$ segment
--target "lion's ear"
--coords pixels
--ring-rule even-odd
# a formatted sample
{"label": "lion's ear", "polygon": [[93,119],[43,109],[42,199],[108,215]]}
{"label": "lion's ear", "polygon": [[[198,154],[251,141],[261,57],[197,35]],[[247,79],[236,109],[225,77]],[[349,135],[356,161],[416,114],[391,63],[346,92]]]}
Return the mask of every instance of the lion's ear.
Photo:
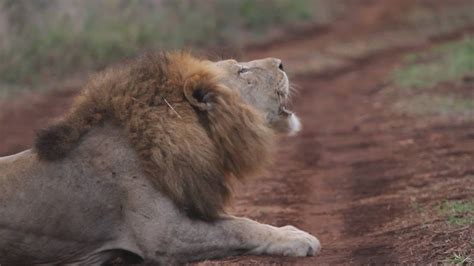
{"label": "lion's ear", "polygon": [[213,83],[206,77],[196,75],[186,80],[184,87],[184,95],[191,105],[201,110],[208,110],[212,108],[213,102],[213,98],[215,98],[216,93],[218,89],[218,85]]}

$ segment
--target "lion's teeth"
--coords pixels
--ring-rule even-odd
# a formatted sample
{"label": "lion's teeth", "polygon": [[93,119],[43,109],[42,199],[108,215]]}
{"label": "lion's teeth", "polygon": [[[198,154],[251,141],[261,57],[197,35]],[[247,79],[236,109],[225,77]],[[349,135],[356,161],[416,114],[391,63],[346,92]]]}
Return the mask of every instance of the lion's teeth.
{"label": "lion's teeth", "polygon": [[288,109],[284,106],[281,106],[280,109],[280,114],[284,114],[291,115],[292,113],[291,111],[287,110]]}

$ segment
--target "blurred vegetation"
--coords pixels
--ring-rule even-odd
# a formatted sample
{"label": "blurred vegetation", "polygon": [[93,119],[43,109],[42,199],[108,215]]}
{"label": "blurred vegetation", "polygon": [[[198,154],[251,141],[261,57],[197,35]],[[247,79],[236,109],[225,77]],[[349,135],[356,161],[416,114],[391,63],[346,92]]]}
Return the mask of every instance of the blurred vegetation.
{"label": "blurred vegetation", "polygon": [[[474,36],[467,36],[464,39],[437,46],[425,52],[409,55],[405,60],[405,64],[393,73],[393,79],[397,87],[405,89],[409,95],[403,100],[396,103],[394,107],[396,111],[425,115],[440,115],[448,117],[466,118],[471,120],[474,119],[474,90],[465,89],[474,81]],[[451,86],[447,89],[441,91],[439,84],[448,82],[441,87]],[[464,93],[460,93],[454,88],[464,88]]]}
{"label": "blurred vegetation", "polygon": [[108,0],[99,1],[91,0],[80,1],[64,0],[0,0],[0,91],[8,87],[14,88],[72,74],[85,69],[94,70],[119,59],[135,55],[144,50],[151,49],[177,49],[190,46],[203,47],[232,45],[234,47],[258,41],[261,37],[283,25],[316,19],[313,10],[325,8],[323,14],[331,14],[331,4],[322,4],[331,1],[297,0],[212,0],[204,1],[144,0],[140,1]]}
{"label": "blurred vegetation", "polygon": [[443,81],[455,80],[461,78],[465,75],[474,75],[474,36],[470,36],[461,41],[454,42],[434,48],[432,50],[422,53],[409,55],[405,61],[407,66],[402,68],[395,72],[394,79],[398,86],[404,88],[427,88],[432,87]]}

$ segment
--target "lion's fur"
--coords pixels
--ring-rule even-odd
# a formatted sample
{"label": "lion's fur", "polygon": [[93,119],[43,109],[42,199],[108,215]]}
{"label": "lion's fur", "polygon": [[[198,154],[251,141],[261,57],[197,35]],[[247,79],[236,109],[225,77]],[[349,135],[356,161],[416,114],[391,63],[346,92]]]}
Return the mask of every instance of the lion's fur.
{"label": "lion's fur", "polygon": [[231,183],[233,178],[240,178],[259,171],[269,160],[273,133],[267,125],[261,113],[243,101],[236,90],[232,90],[219,82],[219,70],[213,67],[209,62],[197,59],[185,53],[173,53],[169,54],[153,54],[145,56],[128,65],[110,69],[93,78],[85,87],[68,114],[59,121],[38,133],[35,145],[35,150],[41,160],[59,160],[63,158],[80,143],[82,137],[93,127],[107,120],[113,121],[125,128],[129,139],[141,159],[144,171],[150,176],[159,189],[172,199],[177,206],[191,216],[206,220],[213,220],[221,214],[231,195]]}

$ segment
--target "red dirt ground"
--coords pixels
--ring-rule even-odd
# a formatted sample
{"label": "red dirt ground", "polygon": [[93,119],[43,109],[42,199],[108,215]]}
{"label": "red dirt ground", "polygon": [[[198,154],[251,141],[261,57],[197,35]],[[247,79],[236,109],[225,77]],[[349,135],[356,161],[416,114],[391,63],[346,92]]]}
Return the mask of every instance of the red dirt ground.
{"label": "red dirt ground", "polygon": [[[236,197],[231,213],[250,217],[259,221],[280,226],[292,224],[317,236],[324,247],[318,256],[305,258],[257,257],[232,258],[220,261],[203,262],[202,264],[253,264],[286,265],[396,263],[422,263],[437,262],[459,245],[456,241],[472,241],[473,226],[445,232],[441,231],[443,222],[434,219],[426,221],[413,206],[414,202],[428,207],[444,199],[465,199],[474,197],[474,123],[460,120],[433,119],[429,120],[394,113],[390,107],[394,99],[385,97],[384,90],[391,90],[389,73],[401,63],[401,58],[408,52],[426,48],[429,44],[390,50],[357,61],[349,67],[333,72],[307,73],[295,76],[292,81],[300,86],[294,100],[294,109],[302,118],[304,129],[298,137],[282,138],[273,169],[266,175],[250,180],[236,189]],[[30,146],[35,130],[44,125],[46,119],[60,115],[69,105],[76,90],[51,91],[48,95],[28,96],[14,102],[2,104],[0,111],[0,156],[14,153]],[[301,49],[312,50],[346,38],[352,23],[358,23],[361,32],[372,31],[374,22],[364,14],[372,14],[378,8],[369,6],[347,21],[335,25],[320,37],[318,32],[294,41],[282,41],[281,45],[273,43],[268,48],[256,48],[247,55],[255,58],[268,55],[283,57]],[[434,226],[426,228],[421,225],[427,223]],[[468,86],[467,91],[474,87]]]}

